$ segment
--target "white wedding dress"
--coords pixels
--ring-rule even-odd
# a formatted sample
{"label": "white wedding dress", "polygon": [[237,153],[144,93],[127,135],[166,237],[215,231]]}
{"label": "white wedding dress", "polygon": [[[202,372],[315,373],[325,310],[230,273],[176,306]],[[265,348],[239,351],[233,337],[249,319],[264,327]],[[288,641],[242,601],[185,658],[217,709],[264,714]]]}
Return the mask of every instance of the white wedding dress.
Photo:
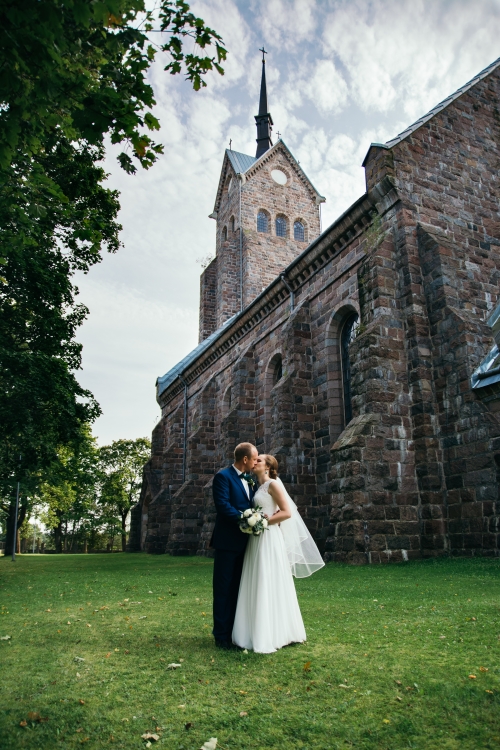
{"label": "white wedding dress", "polygon": [[[290,643],[305,642],[306,634],[296,594],[292,573],[299,577],[308,575],[325,565],[292,500],[287,493],[293,516],[280,524],[272,524],[260,536],[250,536],[245,554],[232,637],[233,643],[241,647],[261,653],[271,653]],[[268,491],[270,483],[277,480],[268,481],[261,485],[253,499],[254,506],[261,506],[264,513],[271,517],[279,508]],[[304,557],[304,540],[307,550]],[[285,533],[287,523],[289,534]]]}

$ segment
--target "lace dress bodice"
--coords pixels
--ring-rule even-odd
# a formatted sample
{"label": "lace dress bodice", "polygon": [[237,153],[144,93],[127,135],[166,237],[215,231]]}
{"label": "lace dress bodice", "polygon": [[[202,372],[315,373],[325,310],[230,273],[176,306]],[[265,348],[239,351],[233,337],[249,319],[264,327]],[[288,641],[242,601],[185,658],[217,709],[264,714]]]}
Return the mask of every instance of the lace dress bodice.
{"label": "lace dress bodice", "polygon": [[270,485],[273,480],[271,479],[261,485],[254,496],[253,501],[254,506],[262,506],[263,512],[269,516],[273,515],[278,508],[277,504],[268,491]]}

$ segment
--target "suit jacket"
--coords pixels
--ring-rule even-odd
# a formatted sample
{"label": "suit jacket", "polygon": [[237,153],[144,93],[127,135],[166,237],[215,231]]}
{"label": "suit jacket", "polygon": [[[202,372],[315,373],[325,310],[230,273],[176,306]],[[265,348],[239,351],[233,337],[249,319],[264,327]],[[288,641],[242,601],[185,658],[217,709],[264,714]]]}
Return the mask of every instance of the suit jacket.
{"label": "suit jacket", "polygon": [[241,513],[252,506],[253,491],[250,487],[250,498],[248,498],[245,487],[235,468],[231,466],[222,470],[215,475],[213,482],[213,496],[217,514],[211,544],[212,548],[236,551],[244,551],[249,537],[240,531],[238,523],[241,517]]}

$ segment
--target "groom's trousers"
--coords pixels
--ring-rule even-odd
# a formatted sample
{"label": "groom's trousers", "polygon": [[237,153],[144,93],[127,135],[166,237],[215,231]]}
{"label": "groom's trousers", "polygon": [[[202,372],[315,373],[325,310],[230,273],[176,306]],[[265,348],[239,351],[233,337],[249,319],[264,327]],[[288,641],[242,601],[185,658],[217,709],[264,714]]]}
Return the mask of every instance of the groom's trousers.
{"label": "groom's trousers", "polygon": [[216,549],[214,558],[213,581],[213,615],[214,623],[213,634],[216,640],[231,643],[239,588],[245,551],[237,551]]}

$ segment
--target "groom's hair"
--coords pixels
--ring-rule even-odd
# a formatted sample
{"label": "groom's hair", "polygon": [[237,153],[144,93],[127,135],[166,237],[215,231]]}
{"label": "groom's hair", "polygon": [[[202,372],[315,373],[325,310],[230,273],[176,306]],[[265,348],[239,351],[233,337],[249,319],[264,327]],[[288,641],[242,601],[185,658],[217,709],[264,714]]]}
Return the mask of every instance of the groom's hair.
{"label": "groom's hair", "polygon": [[248,442],[244,442],[237,445],[234,451],[234,460],[237,462],[241,461],[244,457],[251,458],[253,450],[256,449],[254,445]]}

